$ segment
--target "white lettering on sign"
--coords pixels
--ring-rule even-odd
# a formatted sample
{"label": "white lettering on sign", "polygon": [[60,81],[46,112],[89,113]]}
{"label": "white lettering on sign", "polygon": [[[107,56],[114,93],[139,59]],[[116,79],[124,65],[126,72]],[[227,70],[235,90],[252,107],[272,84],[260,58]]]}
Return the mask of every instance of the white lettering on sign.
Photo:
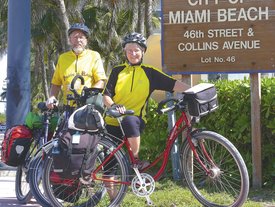
{"label": "white lettering on sign", "polygon": [[[219,9],[215,12],[213,12],[217,14],[217,22],[233,22],[246,21],[250,21],[269,20],[269,7],[251,7],[247,9],[243,8],[236,9],[238,8]],[[205,10],[198,10],[176,11],[169,11],[169,20],[168,24],[177,24],[198,23],[210,23],[212,20],[213,16],[211,16],[211,12],[213,13],[212,11],[208,9],[203,9]]]}
{"label": "white lettering on sign", "polygon": [[214,62],[212,63],[222,63],[226,62],[228,63],[232,63],[236,62],[236,58],[233,54],[233,56],[221,57],[217,56],[211,57],[202,57],[200,58],[200,62],[204,64],[210,63]]}
{"label": "white lettering on sign", "polygon": [[220,37],[218,38],[231,37],[241,37],[243,33],[244,28],[234,28],[230,29],[209,29],[208,32],[208,37],[211,38],[215,38]]}
{"label": "white lettering on sign", "polygon": [[233,41],[225,41],[223,42],[221,47],[220,48],[219,42],[214,41],[212,42],[188,42],[184,43],[182,42],[178,44],[178,49],[180,52],[184,52],[203,51],[215,51],[221,48],[221,49],[226,50],[247,50],[260,49],[260,40],[245,40],[243,41],[237,40]]}
{"label": "white lettering on sign", "polygon": [[[209,5],[209,0],[188,0],[188,4],[191,6],[196,6],[201,5],[199,6],[204,5]],[[214,4],[218,4],[219,0],[214,0]],[[244,0],[240,0],[242,1]]]}
{"label": "white lettering on sign", "polygon": [[210,10],[195,10],[193,11],[189,10],[187,11],[175,11],[177,12],[170,11],[169,14],[169,24],[174,24],[191,23],[205,23],[210,22],[210,19],[211,15]]}
{"label": "white lettering on sign", "polygon": [[[164,61],[168,69],[171,65],[173,70],[193,73],[194,71],[209,72],[233,70],[234,72],[239,66],[244,70],[255,70],[268,67],[274,69],[274,46],[274,24],[275,0],[266,0],[264,1],[252,0],[163,0],[163,12],[164,40]],[[169,55],[178,59],[177,64],[173,59],[169,59]]]}
{"label": "white lettering on sign", "polygon": [[269,10],[269,8],[267,7],[263,8],[261,7],[257,8],[255,7],[251,7],[247,9],[247,10],[243,8],[237,9],[238,8],[219,9],[218,10],[218,22],[224,22],[229,21],[227,22],[246,21],[251,21],[264,20],[268,20],[269,18],[268,14]]}
{"label": "white lettering on sign", "polygon": [[232,49],[236,50],[245,49],[249,50],[254,49],[260,49],[260,40],[256,40],[248,41],[250,40],[246,40],[244,41],[225,41],[222,48],[224,50],[232,50]]}
{"label": "white lettering on sign", "polygon": [[178,50],[182,52],[197,51],[199,51],[214,50],[214,51],[219,49],[219,47],[218,42],[212,41],[214,42],[201,42],[193,43],[195,42],[179,43],[178,46]]}

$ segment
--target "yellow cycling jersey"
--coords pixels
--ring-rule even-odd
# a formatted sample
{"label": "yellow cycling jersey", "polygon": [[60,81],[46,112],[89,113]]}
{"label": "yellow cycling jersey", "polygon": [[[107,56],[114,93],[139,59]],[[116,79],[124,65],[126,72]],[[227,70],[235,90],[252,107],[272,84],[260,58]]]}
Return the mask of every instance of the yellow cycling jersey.
{"label": "yellow cycling jersey", "polygon": [[99,53],[88,49],[87,49],[77,56],[73,51],[69,51],[60,55],[56,67],[52,80],[52,84],[59,86],[62,86],[63,94],[63,100],[64,104],[67,104],[67,95],[71,93],[69,89],[72,79],[78,74],[84,77],[85,83],[82,87],[80,80],[77,81],[74,88],[80,93],[84,85],[90,89],[97,81],[102,80],[107,80],[105,73],[102,61]]}
{"label": "yellow cycling jersey", "polygon": [[[125,106],[128,110],[134,110],[134,115],[139,116],[146,122],[146,109],[148,100],[151,94],[155,90],[160,90],[172,92],[175,84],[175,79],[167,75],[158,69],[148,65],[143,64],[135,66],[132,66],[127,63],[115,67],[112,71],[109,78],[103,93],[111,97],[116,104],[121,104]],[[113,118],[106,116],[105,120],[107,124],[117,126],[118,124],[117,120]]]}

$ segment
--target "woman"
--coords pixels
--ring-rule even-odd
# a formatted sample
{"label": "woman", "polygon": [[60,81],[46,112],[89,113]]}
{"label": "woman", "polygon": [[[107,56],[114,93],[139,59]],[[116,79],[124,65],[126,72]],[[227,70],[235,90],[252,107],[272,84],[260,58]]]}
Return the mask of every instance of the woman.
{"label": "woman", "polygon": [[[155,90],[160,90],[172,92],[182,92],[189,88],[190,86],[167,75],[158,69],[152,66],[143,64],[143,57],[147,47],[146,40],[143,35],[133,32],[135,33],[128,34],[123,40],[122,45],[126,58],[126,62],[113,68],[104,91],[104,102],[107,107],[113,107],[123,114],[126,109],[134,110],[134,115],[130,116],[125,116],[122,121],[122,126],[131,148],[134,156],[138,161],[138,167],[140,170],[147,167],[150,163],[147,161],[140,161],[138,155],[140,147],[140,133],[144,130],[146,122],[146,109],[150,95]],[[122,136],[118,122],[115,118],[107,117],[105,120],[107,125],[106,127],[108,132],[118,137]]]}

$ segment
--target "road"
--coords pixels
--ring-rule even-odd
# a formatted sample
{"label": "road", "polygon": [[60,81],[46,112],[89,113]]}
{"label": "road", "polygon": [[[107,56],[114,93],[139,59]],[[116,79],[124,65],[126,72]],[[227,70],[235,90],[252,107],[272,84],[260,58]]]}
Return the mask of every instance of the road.
{"label": "road", "polygon": [[[30,202],[30,203],[24,205],[19,203],[17,200],[15,192],[15,168],[11,168],[7,166],[0,162],[0,207],[10,207],[8,206],[17,207],[39,207],[42,205],[37,204],[35,200],[33,198]],[[3,138],[3,134],[0,134],[0,145],[2,142]]]}

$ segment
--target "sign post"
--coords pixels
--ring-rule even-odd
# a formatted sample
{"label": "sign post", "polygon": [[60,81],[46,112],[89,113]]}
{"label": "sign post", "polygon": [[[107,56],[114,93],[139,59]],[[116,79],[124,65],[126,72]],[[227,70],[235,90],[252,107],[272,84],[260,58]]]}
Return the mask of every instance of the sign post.
{"label": "sign post", "polygon": [[252,183],[253,187],[257,188],[261,188],[262,184],[262,166],[261,159],[262,161],[261,150],[261,123],[257,120],[260,120],[260,116],[261,90],[261,78],[259,74],[257,73],[252,73],[250,74],[251,84],[250,82],[251,88],[251,124],[252,148],[253,154],[252,152],[253,172],[253,176],[252,174],[253,179]]}

